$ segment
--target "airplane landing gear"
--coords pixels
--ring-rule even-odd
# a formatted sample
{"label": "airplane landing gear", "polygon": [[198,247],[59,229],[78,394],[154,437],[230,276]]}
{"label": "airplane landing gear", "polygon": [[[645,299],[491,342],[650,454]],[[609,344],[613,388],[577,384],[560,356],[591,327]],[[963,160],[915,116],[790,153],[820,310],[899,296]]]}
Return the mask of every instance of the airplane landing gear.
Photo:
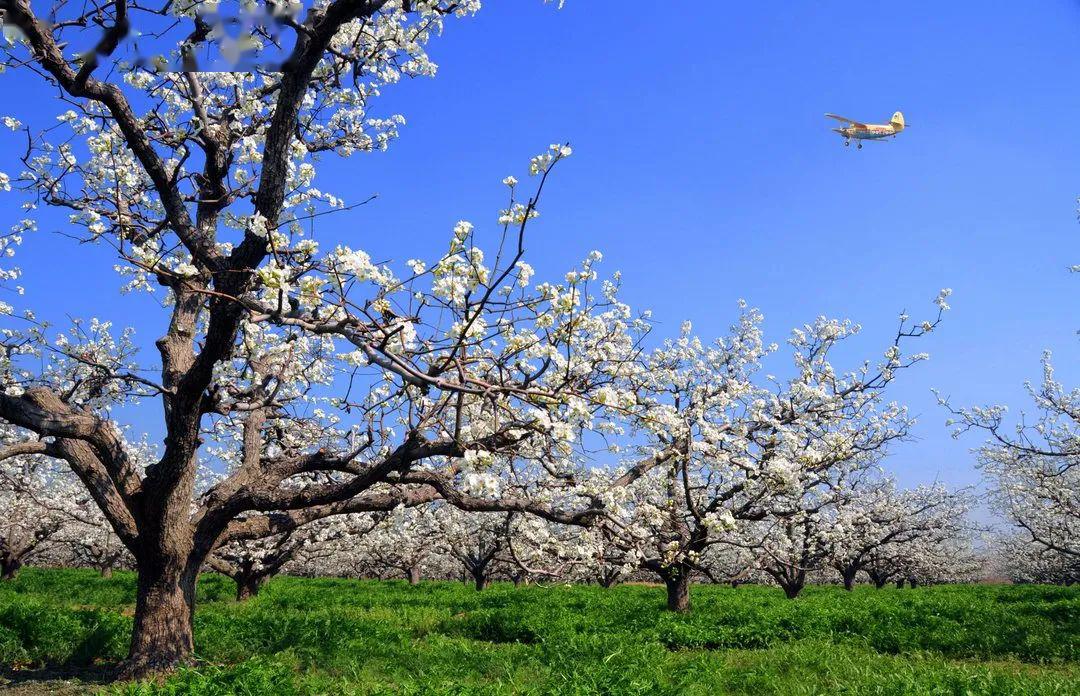
{"label": "airplane landing gear", "polygon": [[863,145],[860,141],[857,145],[857,149],[862,149]]}
{"label": "airplane landing gear", "polygon": [[850,141],[849,140],[845,140],[844,142],[844,146],[847,147],[851,146],[850,145]]}

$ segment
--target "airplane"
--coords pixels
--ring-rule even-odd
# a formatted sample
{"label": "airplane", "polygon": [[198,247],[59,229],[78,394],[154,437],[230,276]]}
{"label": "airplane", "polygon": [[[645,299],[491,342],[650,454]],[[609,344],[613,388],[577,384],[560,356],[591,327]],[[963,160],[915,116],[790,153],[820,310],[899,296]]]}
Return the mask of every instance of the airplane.
{"label": "airplane", "polygon": [[868,124],[827,112],[825,116],[849,124],[841,128],[831,129],[844,137],[844,145],[849,147],[851,138],[857,140],[857,148],[861,149],[863,140],[883,142],[885,137],[894,136],[905,129],[905,121],[902,113],[898,111],[893,114],[889,124]]}

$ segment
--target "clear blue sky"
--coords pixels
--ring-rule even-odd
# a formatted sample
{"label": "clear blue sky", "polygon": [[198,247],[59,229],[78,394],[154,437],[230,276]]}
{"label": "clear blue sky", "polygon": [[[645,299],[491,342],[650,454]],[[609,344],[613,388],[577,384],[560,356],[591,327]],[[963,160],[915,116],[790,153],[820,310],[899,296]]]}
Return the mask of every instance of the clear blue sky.
{"label": "clear blue sky", "polygon": [[[969,451],[980,438],[951,439],[929,389],[936,386],[962,404],[1001,402],[1024,406],[1023,381],[1040,379],[1039,356],[1045,347],[1054,350],[1060,378],[1080,384],[1080,279],[1065,269],[1080,260],[1075,200],[1080,191],[1080,50],[1080,5],[1072,2],[905,3],[870,7],[835,1],[779,5],[755,3],[651,3],[569,0],[561,13],[537,0],[499,0],[470,20],[449,22],[446,33],[430,45],[441,74],[390,89],[376,108],[405,114],[409,123],[390,152],[322,165],[315,183],[354,202],[378,192],[378,203],[322,221],[321,238],[343,237],[383,260],[435,256],[456,219],[492,223],[504,196],[502,176],[522,173],[528,158],[556,140],[569,140],[576,150],[550,187],[528,251],[540,279],[557,277],[592,248],[605,252],[605,271],[622,270],[627,301],[654,310],[659,335],[675,333],[684,318],[704,337],[717,336],[735,317],[738,297],[763,309],[770,340],[783,341],[790,329],[823,313],[863,323],[858,354],[876,358],[890,338],[900,309],[921,317],[940,287],[953,287],[952,310],[939,333],[918,348],[932,353],[932,361],[903,376],[892,395],[920,415],[916,441],[898,446],[888,463],[905,484],[938,479],[961,485],[978,480]],[[166,320],[148,299],[119,299],[116,279],[101,271],[103,250],[78,249],[51,233],[63,226],[46,222],[20,253],[28,304],[48,319],[94,315],[135,324],[150,351]],[[846,150],[821,114],[829,111],[880,123],[900,108],[912,127],[894,142]],[[8,74],[0,78],[5,95],[21,97],[0,110],[28,122],[53,116],[58,105],[39,82]],[[18,142],[4,135],[0,171],[17,172]],[[3,219],[18,217],[16,196],[0,196]]]}

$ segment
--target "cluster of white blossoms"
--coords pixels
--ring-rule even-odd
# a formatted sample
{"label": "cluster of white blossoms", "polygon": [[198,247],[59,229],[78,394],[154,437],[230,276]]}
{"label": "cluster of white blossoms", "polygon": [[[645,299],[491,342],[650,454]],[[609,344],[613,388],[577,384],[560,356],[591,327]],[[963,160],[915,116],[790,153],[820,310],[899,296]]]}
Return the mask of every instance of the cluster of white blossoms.
{"label": "cluster of white blossoms", "polygon": [[394,283],[395,279],[391,271],[385,267],[380,267],[372,262],[369,254],[361,250],[352,250],[346,246],[339,246],[333,254],[330,266],[335,267],[348,274],[355,280],[362,283],[371,282],[381,286],[388,286]]}
{"label": "cluster of white blossoms", "polygon": [[529,173],[532,177],[548,173],[553,165],[561,159],[568,157],[572,154],[572,149],[569,145],[551,144],[548,151],[535,156],[531,159],[529,167]]}
{"label": "cluster of white blossoms", "polygon": [[471,494],[484,498],[495,498],[500,494],[501,490],[499,480],[495,475],[485,472],[470,471],[464,475],[462,479],[463,485],[463,490]]}

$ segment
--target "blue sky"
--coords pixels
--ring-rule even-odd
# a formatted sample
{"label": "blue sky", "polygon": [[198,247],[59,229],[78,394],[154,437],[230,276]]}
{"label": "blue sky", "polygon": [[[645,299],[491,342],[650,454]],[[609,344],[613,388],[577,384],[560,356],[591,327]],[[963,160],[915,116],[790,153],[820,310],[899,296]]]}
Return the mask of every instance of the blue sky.
{"label": "blue sky", "polygon": [[[891,394],[921,416],[914,441],[898,446],[887,463],[903,482],[977,482],[970,450],[980,438],[951,439],[929,389],[936,386],[960,404],[999,402],[1025,407],[1023,381],[1040,379],[1040,351],[1052,348],[1061,380],[1079,383],[1080,279],[1065,268],[1080,261],[1075,201],[1080,191],[1080,92],[1073,88],[1080,66],[1080,4],[1065,1],[960,3],[911,2],[870,12],[853,12],[846,2],[799,3],[799,8],[757,3],[630,3],[607,0],[570,0],[561,12],[536,0],[499,0],[468,21],[453,21],[430,48],[440,76],[390,88],[375,110],[407,116],[401,139],[386,153],[323,164],[315,183],[353,203],[378,192],[378,201],[350,213],[324,218],[320,235],[367,249],[378,259],[434,257],[458,218],[491,225],[504,198],[502,176],[523,174],[528,158],[554,141],[571,141],[576,152],[552,182],[528,248],[538,279],[556,278],[593,248],[604,252],[604,271],[622,270],[627,302],[654,311],[658,335],[674,334],[684,318],[706,339],[721,334],[735,318],[739,297],[764,310],[769,340],[782,341],[791,329],[821,314],[851,318],[865,326],[849,357],[878,357],[890,338],[901,309],[921,318],[939,288],[953,287],[952,310],[938,333],[921,343],[932,360],[900,379]],[[103,251],[76,247],[52,232],[61,229],[60,217],[44,215],[42,228],[20,251],[28,304],[48,319],[94,315],[136,325],[149,348],[167,319],[148,299],[120,299],[117,280],[102,271]],[[826,110],[881,123],[900,108],[912,127],[894,142],[847,150],[822,116]],[[27,75],[0,77],[7,103],[0,110],[30,123],[55,117],[53,93]],[[9,133],[2,142],[0,171],[18,172],[18,142]],[[10,194],[0,197],[3,219],[17,219],[19,199]]]}

